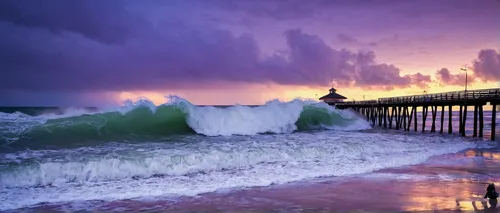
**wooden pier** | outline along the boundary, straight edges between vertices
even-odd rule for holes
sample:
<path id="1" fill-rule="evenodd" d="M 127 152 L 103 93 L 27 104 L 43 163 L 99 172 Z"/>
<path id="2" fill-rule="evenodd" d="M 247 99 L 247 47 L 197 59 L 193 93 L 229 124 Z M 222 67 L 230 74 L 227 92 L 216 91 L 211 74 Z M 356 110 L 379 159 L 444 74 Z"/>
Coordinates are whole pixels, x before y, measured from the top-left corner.
<path id="1" fill-rule="evenodd" d="M 444 134 L 444 122 L 445 108 L 448 113 L 448 125 L 447 134 L 453 134 L 452 121 L 452 106 L 459 106 L 459 127 L 458 131 L 461 136 L 466 136 L 465 131 L 467 120 L 468 107 L 474 107 L 473 126 L 473 137 L 483 137 L 484 121 L 483 107 L 488 104 L 492 105 L 491 136 L 491 140 L 495 140 L 497 106 L 500 106 L 500 88 L 490 89 L 459 91 L 441 93 L 406 96 L 383 98 L 376 100 L 358 101 L 342 102 L 333 104 L 340 109 L 350 108 L 359 112 L 375 125 L 386 128 L 402 129 L 405 131 L 411 131 L 413 124 L 413 130 L 418 132 L 417 109 L 421 107 L 422 118 L 421 131 L 425 132 L 429 109 L 431 109 L 431 116 L 432 124 L 429 132 L 436 132 L 436 121 L 439 109 L 441 112 L 439 133 Z"/>

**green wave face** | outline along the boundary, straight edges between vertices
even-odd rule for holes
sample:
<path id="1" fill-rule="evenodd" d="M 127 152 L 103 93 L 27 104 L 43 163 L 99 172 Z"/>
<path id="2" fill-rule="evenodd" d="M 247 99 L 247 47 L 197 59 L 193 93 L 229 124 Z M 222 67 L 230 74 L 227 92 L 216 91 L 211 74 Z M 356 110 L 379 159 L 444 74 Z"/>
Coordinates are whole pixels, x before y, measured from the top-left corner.
<path id="1" fill-rule="evenodd" d="M 47 145 L 73 145 L 77 146 L 91 143 L 96 144 L 105 141 L 137 141 L 147 139 L 154 139 L 174 135 L 194 134 L 195 133 L 186 122 L 186 114 L 179 108 L 175 106 L 160 106 L 154 112 L 146 107 L 138 107 L 124 114 L 117 112 L 110 112 L 99 114 L 95 114 L 49 120 L 45 124 L 33 126 L 29 131 L 22 135 L 18 141 L 11 143 L 11 145 L 32 147 L 38 145 L 42 146 Z"/>
<path id="2" fill-rule="evenodd" d="M 348 116 L 344 116 L 337 110 L 332 110 L 327 108 L 308 105 L 306 105 L 300 116 L 296 123 L 297 127 L 300 131 L 312 130 L 325 129 L 344 129 L 350 127 L 355 127 L 352 125 L 358 122 L 363 122 L 360 117 L 352 115 Z"/>

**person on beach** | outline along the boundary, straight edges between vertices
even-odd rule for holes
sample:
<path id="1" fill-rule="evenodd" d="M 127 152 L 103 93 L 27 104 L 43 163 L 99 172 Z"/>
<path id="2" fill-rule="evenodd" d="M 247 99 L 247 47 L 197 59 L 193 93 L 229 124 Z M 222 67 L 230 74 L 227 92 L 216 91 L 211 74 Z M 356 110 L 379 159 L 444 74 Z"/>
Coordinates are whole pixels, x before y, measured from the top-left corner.
<path id="1" fill-rule="evenodd" d="M 488 198 L 489 198 L 489 202 L 491 207 L 490 207 L 491 209 L 496 208 L 497 204 L 497 199 L 499 196 L 500 195 L 496 192 L 495 187 L 493 183 L 489 184 L 486 190 L 486 193 L 484 197 L 485 199 Z"/>
<path id="2" fill-rule="evenodd" d="M 499 196 L 500 195 L 496 192 L 495 187 L 493 183 L 492 183 L 488 185 L 487 190 L 487 191 L 484 197 L 485 199 L 487 198 L 494 199 L 496 200 Z"/>

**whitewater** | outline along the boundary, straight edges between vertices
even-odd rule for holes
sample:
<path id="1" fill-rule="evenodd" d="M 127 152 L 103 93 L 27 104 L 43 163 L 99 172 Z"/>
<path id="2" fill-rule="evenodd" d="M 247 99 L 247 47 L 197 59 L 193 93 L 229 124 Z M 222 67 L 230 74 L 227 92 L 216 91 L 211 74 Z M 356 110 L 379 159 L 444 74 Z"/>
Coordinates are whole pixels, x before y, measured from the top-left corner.
<path id="1" fill-rule="evenodd" d="M 261 106 L 197 106 L 179 97 L 170 97 L 169 102 L 157 106 L 147 100 L 130 101 L 117 108 L 92 111 L 81 109 L 67 109 L 60 113 L 41 113 L 37 115 L 29 115 L 21 112 L 0 113 L 0 141 L 2 148 L 0 152 L 0 210 L 11 210 L 45 204 L 67 203 L 80 204 L 96 200 L 108 202 L 127 199 L 172 199 L 182 196 L 196 196 L 204 193 L 280 184 L 324 177 L 362 175 L 382 169 L 422 163 L 432 156 L 454 153 L 479 145 L 456 137 L 438 137 L 430 135 L 408 135 L 377 131 L 362 117 L 354 111 L 337 109 L 322 103 L 297 99 L 287 102 L 272 100 Z"/>

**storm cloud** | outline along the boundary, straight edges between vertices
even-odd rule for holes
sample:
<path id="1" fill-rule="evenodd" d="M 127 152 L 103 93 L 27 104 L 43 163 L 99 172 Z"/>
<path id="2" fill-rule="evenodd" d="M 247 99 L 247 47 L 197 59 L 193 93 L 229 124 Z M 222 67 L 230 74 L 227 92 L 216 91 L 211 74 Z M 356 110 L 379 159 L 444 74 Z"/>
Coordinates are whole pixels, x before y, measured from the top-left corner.
<path id="1" fill-rule="evenodd" d="M 208 82 L 276 83 L 286 85 L 330 86 L 334 82 L 344 85 L 379 87 L 390 89 L 409 86 L 415 84 L 422 86 L 431 78 L 420 73 L 402 76 L 396 66 L 375 61 L 375 52 L 354 52 L 347 50 L 331 48 L 320 36 L 307 33 L 300 29 L 289 29 L 283 35 L 288 48 L 266 56 L 260 49 L 258 43 L 252 34 L 236 34 L 227 29 L 211 25 L 197 25 L 181 17 L 166 14 L 163 19 L 154 21 L 145 10 L 132 10 L 127 1 L 106 1 L 106 3 L 91 1 L 54 1 L 41 3 L 37 1 L 1 1 L 3 12 L 0 19 L 0 32 L 4 35 L 0 40 L 0 67 L 5 77 L 0 79 L 0 89 L 6 90 L 43 91 L 85 91 L 100 90 L 104 91 L 147 90 L 190 87 L 203 85 Z"/>
<path id="2" fill-rule="evenodd" d="M 0 21 L 6 22 L 21 27 L 32 28 L 36 28 L 49 31 L 56 35 L 65 32 L 77 33 L 86 37 L 92 39 L 102 42 L 114 44 L 122 44 L 128 37 L 132 36 L 134 31 L 133 26 L 139 26 L 145 23 L 136 15 L 127 11 L 125 5 L 122 1 L 114 0 L 100 1 L 96 0 L 76 1 L 52 0 L 49 2 L 33 0 L 7 0 L 5 1 L 0 1 Z"/>
<path id="3" fill-rule="evenodd" d="M 452 85 L 456 86 L 465 85 L 466 76 L 465 73 L 457 74 L 452 74 L 447 68 L 443 68 L 437 71 L 436 72 L 436 78 L 438 82 L 444 85 Z M 468 75 L 470 76 L 467 76 L 468 84 L 469 85 L 473 83 L 475 79 L 476 78 L 472 75 Z"/>
<path id="4" fill-rule="evenodd" d="M 473 67 L 475 75 L 484 82 L 489 82 L 500 81 L 500 55 L 497 51 L 490 49 L 481 50 L 478 54 L 478 59 L 474 60 Z"/>
<path id="5" fill-rule="evenodd" d="M 500 54 L 496 51 L 492 49 L 484 49 L 479 51 L 477 58 L 473 60 L 473 66 L 467 68 L 468 72 L 467 81 L 469 85 L 475 82 L 495 82 L 500 81 Z M 435 73 L 436 80 L 441 84 L 446 85 L 465 85 L 466 76 L 464 72 L 460 73 L 453 74 L 450 70 L 446 68 L 442 68 Z"/>
<path id="6" fill-rule="evenodd" d="M 461 28 L 477 26 L 485 30 L 498 22 L 498 14 L 500 11 L 500 2 L 497 0 L 442 0 L 438 1 L 432 0 L 405 1 L 395 0 L 309 0 L 305 2 L 301 0 L 253 0 L 249 1 L 231 0 L 208 0 L 203 2 L 210 6 L 215 6 L 233 12 L 241 12 L 253 16 L 282 20 L 312 19 L 315 20 L 322 19 L 335 24 L 352 25 L 360 25 L 359 20 L 352 17 L 365 17 L 361 20 L 373 20 L 370 24 L 362 26 L 365 28 L 370 28 L 377 31 L 381 31 L 380 27 L 391 27 L 401 29 L 410 29 L 430 26 L 449 29 L 456 28 L 455 24 L 449 23 L 459 21 Z M 466 19 L 463 15 L 465 13 L 469 15 Z"/>

